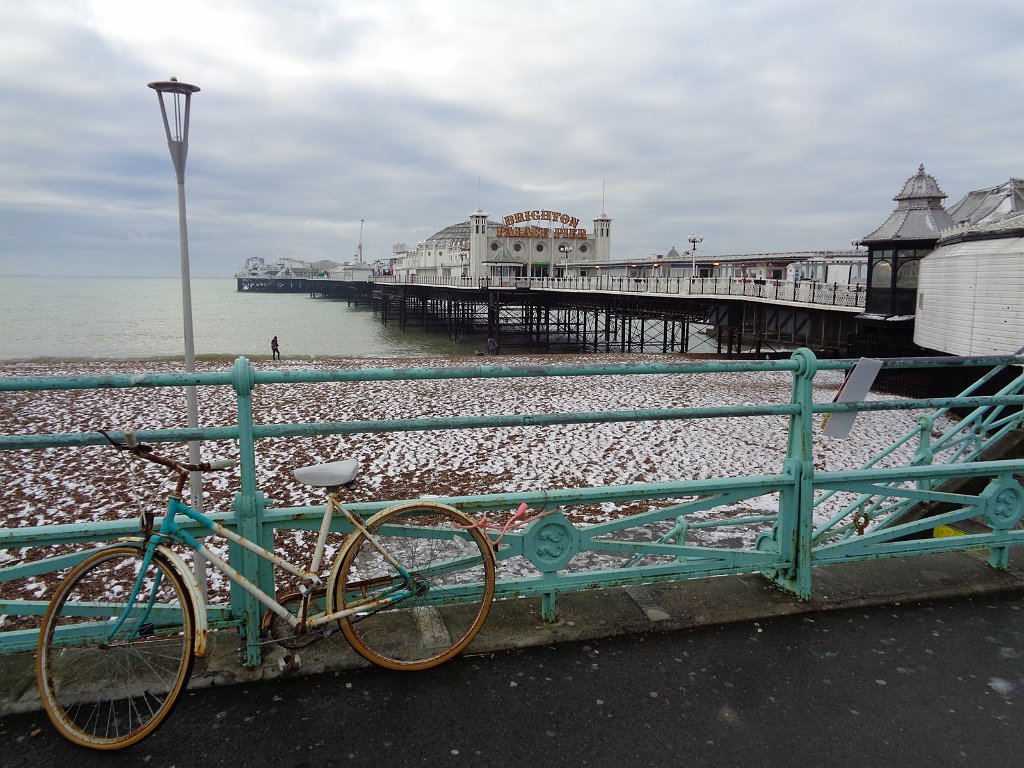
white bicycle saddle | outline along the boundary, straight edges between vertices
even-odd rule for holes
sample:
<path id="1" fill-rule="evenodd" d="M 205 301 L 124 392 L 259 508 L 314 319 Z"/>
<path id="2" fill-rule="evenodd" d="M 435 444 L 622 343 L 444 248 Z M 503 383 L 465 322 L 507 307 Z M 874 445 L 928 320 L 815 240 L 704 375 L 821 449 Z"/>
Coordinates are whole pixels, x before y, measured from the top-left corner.
<path id="1" fill-rule="evenodd" d="M 292 474 L 298 482 L 306 485 L 318 487 L 332 487 L 349 484 L 354 480 L 358 472 L 359 464 L 354 458 L 340 461 L 311 465 L 295 469 Z"/>

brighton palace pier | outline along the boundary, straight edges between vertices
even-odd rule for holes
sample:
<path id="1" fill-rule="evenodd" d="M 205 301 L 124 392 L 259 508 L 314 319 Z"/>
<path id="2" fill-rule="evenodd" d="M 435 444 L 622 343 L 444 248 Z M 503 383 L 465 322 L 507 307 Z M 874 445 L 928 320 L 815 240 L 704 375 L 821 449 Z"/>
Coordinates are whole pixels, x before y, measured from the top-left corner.
<path id="1" fill-rule="evenodd" d="M 634 352 L 688 352 L 694 347 L 729 356 L 786 354 L 793 346 L 809 346 L 821 354 L 843 356 L 896 356 L 937 354 L 1007 354 L 1016 352 L 1024 335 L 1024 319 L 1016 319 L 1024 288 L 1024 180 L 1015 178 L 994 187 L 972 191 L 947 210 L 939 183 L 921 166 L 893 199 L 896 205 L 889 217 L 868 234 L 855 238 L 851 250 L 715 255 L 701 253 L 699 237 L 689 237 L 690 249 L 628 260 L 614 258 L 611 245 L 612 219 L 602 211 L 587 229 L 579 217 L 555 209 L 531 209 L 505 214 L 496 222 L 479 209 L 412 248 L 396 244 L 391 257 L 372 263 L 321 265 L 240 272 L 236 277 L 239 291 L 285 291 L 370 303 L 383 323 L 446 332 L 452 337 L 497 338 L 502 348 Z M 964 280 L 967 259 L 976 274 L 988 263 L 1000 265 L 978 299 L 978 280 Z M 983 317 L 1014 319 L 986 327 Z M 951 282 L 951 270 L 962 279 Z M 975 308 L 970 318 L 961 310 Z"/>

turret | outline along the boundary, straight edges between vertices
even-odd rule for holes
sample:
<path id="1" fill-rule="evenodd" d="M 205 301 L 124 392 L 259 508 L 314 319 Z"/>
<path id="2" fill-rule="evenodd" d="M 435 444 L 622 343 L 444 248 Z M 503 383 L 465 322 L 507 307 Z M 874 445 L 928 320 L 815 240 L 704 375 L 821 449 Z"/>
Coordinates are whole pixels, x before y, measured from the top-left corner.
<path id="1" fill-rule="evenodd" d="M 595 261 L 609 261 L 611 252 L 610 245 L 610 227 L 612 219 L 605 214 L 603 209 L 599 216 L 595 217 L 593 230 L 594 236 L 594 246 L 595 252 L 593 257 Z"/>
<path id="2" fill-rule="evenodd" d="M 487 255 L 488 214 L 478 207 L 475 211 L 470 214 L 469 227 L 470 277 L 475 278 L 488 277 L 484 272 L 483 262 Z"/>
<path id="3" fill-rule="evenodd" d="M 939 187 L 934 177 L 926 173 L 922 163 L 916 175 L 909 178 L 900 193 L 894 199 L 898 205 L 884 223 L 875 231 L 861 239 L 860 243 L 867 246 L 869 255 L 866 312 L 885 317 L 899 316 L 906 317 L 914 315 L 919 261 L 933 249 L 941 231 L 952 226 L 953 222 L 941 203 L 947 196 Z"/>

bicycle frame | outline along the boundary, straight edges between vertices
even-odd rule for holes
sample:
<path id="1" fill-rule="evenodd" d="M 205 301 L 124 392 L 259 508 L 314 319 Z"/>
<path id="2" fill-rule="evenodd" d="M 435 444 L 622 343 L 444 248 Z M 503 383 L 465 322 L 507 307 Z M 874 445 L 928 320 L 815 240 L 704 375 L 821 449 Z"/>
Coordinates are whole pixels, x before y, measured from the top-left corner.
<path id="1" fill-rule="evenodd" d="M 379 608 L 405 599 L 415 594 L 412 576 L 383 549 L 357 518 L 342 507 L 332 493 L 329 497 L 309 570 L 304 570 L 197 511 L 174 495 L 168 501 L 167 513 L 161 522 L 159 529 L 151 534 L 143 555 L 143 566 L 126 603 L 130 607 L 142 589 L 143 575 L 158 550 L 169 559 L 183 577 L 192 592 L 192 601 L 195 608 L 197 633 L 196 655 L 202 657 L 205 653 L 206 614 L 204 601 L 198 599 L 199 586 L 191 571 L 167 545 L 171 542 L 179 542 L 201 555 L 217 569 L 296 630 L 304 620 L 306 628 L 314 628 L 340 620 L 356 613 Z M 182 527 L 175 518 L 180 514 L 303 580 L 301 590 L 305 596 L 321 583 L 319 572 L 327 535 L 335 509 L 340 509 L 346 517 L 388 561 L 403 579 L 404 587 L 397 586 L 387 595 L 355 604 L 341 611 L 326 611 L 309 616 L 300 615 L 305 611 L 305 600 L 299 616 L 293 614 L 228 563 L 212 552 L 197 538 Z M 127 608 L 111 631 L 116 633 L 131 612 Z M 154 605 L 148 604 L 143 616 L 147 615 Z"/>

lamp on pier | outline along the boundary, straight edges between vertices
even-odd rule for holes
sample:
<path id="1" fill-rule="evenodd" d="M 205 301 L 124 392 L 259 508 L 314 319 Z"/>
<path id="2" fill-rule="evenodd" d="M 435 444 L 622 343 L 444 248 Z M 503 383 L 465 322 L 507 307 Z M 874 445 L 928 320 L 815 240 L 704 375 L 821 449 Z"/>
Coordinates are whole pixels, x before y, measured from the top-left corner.
<path id="1" fill-rule="evenodd" d="M 561 243 L 558 247 L 558 251 L 562 254 L 563 274 L 565 274 L 565 272 L 571 259 L 571 254 L 574 250 L 573 246 L 569 245 L 565 243 Z"/>
<path id="2" fill-rule="evenodd" d="M 691 277 L 696 277 L 696 259 L 695 261 L 697 244 L 703 241 L 703 237 L 691 233 L 687 240 L 692 244 L 691 255 Z"/>

